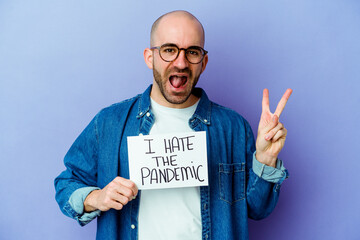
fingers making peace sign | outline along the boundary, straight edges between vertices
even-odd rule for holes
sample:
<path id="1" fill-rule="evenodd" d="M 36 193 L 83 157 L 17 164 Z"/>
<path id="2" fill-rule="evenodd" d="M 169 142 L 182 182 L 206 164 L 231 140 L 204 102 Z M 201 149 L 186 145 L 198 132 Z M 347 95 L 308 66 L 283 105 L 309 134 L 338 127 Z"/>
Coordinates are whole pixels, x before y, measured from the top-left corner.
<path id="1" fill-rule="evenodd" d="M 269 105 L 269 93 L 268 89 L 264 89 L 263 94 L 262 107 L 262 111 L 258 128 L 258 134 L 256 142 L 256 159 L 260 162 L 269 166 L 276 167 L 276 160 L 279 153 L 283 147 L 286 139 L 287 131 L 283 124 L 279 122 L 279 118 L 292 92 L 292 89 L 287 89 L 285 93 L 279 102 L 276 109 L 274 113 L 271 113 Z"/>

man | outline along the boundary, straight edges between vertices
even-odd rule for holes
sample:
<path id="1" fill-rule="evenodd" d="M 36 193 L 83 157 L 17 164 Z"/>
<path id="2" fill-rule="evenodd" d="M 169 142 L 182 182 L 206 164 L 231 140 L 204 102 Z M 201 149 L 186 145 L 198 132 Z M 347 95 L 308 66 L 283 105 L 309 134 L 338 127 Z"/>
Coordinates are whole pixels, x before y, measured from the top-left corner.
<path id="1" fill-rule="evenodd" d="M 151 32 L 151 47 L 144 50 L 144 58 L 148 67 L 153 70 L 153 84 L 142 94 L 102 110 L 90 123 L 73 144 L 64 160 L 67 169 L 55 179 L 56 198 L 63 213 L 75 219 L 83 226 L 98 216 L 97 239 L 248 239 L 247 218 L 260 219 L 269 215 L 277 203 L 280 185 L 287 176 L 287 172 L 277 157 L 284 144 L 287 131 L 278 120 L 291 93 L 290 88 L 285 92 L 274 114 L 269 111 L 268 89 L 263 91 L 262 114 L 259 124 L 256 148 L 250 126 L 242 117 L 233 111 L 211 102 L 204 91 L 194 87 L 208 62 L 208 55 L 204 48 L 205 35 L 201 23 L 190 13 L 183 11 L 175 11 L 162 16 L 153 25 Z M 206 131 L 207 138 L 209 186 L 137 191 L 137 187 L 129 178 L 129 169 L 127 143 L 127 136 L 147 135 L 182 131 Z"/>

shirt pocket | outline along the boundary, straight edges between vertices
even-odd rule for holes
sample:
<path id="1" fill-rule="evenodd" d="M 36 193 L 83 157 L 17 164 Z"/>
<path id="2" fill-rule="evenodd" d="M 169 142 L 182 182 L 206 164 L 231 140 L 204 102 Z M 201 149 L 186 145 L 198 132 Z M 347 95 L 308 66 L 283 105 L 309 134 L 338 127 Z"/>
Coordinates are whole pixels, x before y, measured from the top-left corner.
<path id="1" fill-rule="evenodd" d="M 220 195 L 220 199 L 227 202 L 231 204 L 237 201 L 243 200 L 245 197 L 245 163 L 237 163 L 229 164 L 219 163 L 219 181 Z"/>

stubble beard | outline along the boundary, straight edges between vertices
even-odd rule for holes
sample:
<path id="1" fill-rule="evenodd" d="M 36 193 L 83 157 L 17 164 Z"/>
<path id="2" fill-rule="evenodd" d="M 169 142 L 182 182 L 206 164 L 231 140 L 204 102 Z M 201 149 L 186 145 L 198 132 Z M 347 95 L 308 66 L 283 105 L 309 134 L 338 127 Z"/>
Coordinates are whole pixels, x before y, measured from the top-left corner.
<path id="1" fill-rule="evenodd" d="M 188 83 L 187 91 L 183 94 L 173 95 L 166 90 L 166 85 L 169 80 L 170 79 L 167 79 L 163 76 L 156 70 L 155 66 L 153 66 L 153 74 L 155 81 L 157 84 L 163 97 L 170 103 L 173 104 L 182 104 L 186 102 L 192 93 L 199 79 L 200 75 L 193 77 L 195 78 L 191 81 L 192 76 L 192 72 L 191 71 L 187 69 L 183 70 L 175 69 L 177 70 L 172 72 L 178 72 L 176 73 L 183 72 L 187 72 L 189 75 L 187 85 Z M 165 76 L 168 76 L 170 74 L 165 73 Z"/>

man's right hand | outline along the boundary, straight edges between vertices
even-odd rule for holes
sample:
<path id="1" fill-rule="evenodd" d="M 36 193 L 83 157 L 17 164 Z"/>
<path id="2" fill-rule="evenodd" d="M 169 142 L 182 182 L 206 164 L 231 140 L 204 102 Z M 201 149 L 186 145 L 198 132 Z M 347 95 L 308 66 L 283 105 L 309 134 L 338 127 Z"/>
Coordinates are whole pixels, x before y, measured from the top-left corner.
<path id="1" fill-rule="evenodd" d="M 84 202 L 84 212 L 91 212 L 96 210 L 107 211 L 110 209 L 122 210 L 123 206 L 136 197 L 138 193 L 138 189 L 134 182 L 130 180 L 121 177 L 117 177 L 101 190 L 95 190 L 90 193 L 86 198 Z"/>

